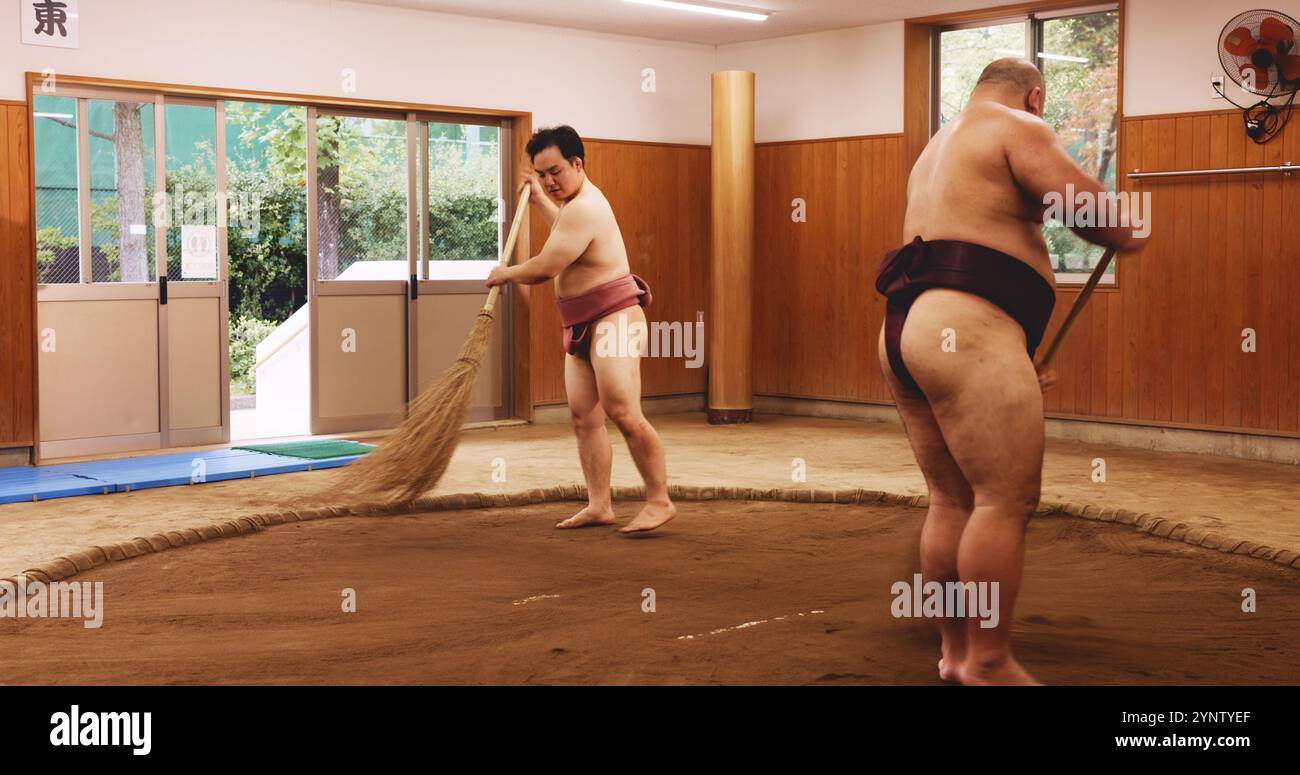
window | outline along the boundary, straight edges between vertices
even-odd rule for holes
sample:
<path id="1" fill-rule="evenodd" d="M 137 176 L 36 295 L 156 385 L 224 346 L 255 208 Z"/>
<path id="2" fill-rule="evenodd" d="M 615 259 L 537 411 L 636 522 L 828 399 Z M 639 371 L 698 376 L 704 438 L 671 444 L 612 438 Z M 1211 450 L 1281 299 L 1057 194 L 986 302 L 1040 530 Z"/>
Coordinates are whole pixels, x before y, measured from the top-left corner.
<path id="1" fill-rule="evenodd" d="M 78 139 L 77 124 L 78 102 L 75 98 L 33 95 L 33 100 L 37 241 L 37 283 L 79 283 L 81 257 L 78 176 Z"/>
<path id="2" fill-rule="evenodd" d="M 38 283 L 47 284 L 124 282 L 142 283 L 154 280 L 153 209 L 154 103 L 33 95 L 33 118 L 35 127 Z"/>
<path id="3" fill-rule="evenodd" d="M 939 83 L 936 119 L 933 124 L 935 131 L 963 109 L 983 69 L 994 60 L 1010 56 L 1024 57 L 1027 43 L 1025 22 L 1012 22 L 978 27 L 945 30 L 941 32 Z"/>
<path id="4" fill-rule="evenodd" d="M 318 278 L 322 280 L 403 280 L 408 278 L 408 184 L 407 127 L 406 120 L 320 113 L 317 118 L 318 210 L 319 225 Z"/>
<path id="5" fill-rule="evenodd" d="M 430 122 L 427 126 L 427 199 L 425 279 L 484 279 L 498 260 L 505 228 L 505 202 L 502 196 L 501 128 L 492 125 Z"/>
<path id="6" fill-rule="evenodd" d="M 219 274 L 219 250 L 217 246 L 218 196 L 216 147 L 217 137 L 217 112 L 214 105 L 168 104 L 164 106 L 165 175 L 168 197 L 165 273 L 169 281 L 191 281 L 216 280 Z M 204 247 L 196 252 L 210 258 L 188 262 L 184 260 L 183 242 L 188 239 L 199 241 Z M 205 227 L 211 231 L 206 236 L 200 228 L 191 233 L 195 227 Z"/>
<path id="7" fill-rule="evenodd" d="M 307 301 L 306 246 L 306 107 L 297 105 L 228 101 L 224 104 L 228 203 L 229 302 L 232 324 L 241 317 L 271 324 L 283 323 Z"/>
<path id="8" fill-rule="evenodd" d="M 1118 131 L 1118 12 L 1113 6 L 1033 15 L 938 30 L 937 35 L 932 126 L 935 131 L 962 109 L 982 69 L 997 58 L 1033 54 L 1032 59 L 1042 71 L 1046 85 L 1045 121 L 1057 132 L 1072 157 L 1107 188 L 1115 191 L 1116 175 L 1115 160 Z M 1058 283 L 1083 283 L 1104 251 L 1087 243 L 1059 223 L 1051 220 L 1042 228 Z M 1115 283 L 1115 264 L 1111 265 L 1102 283 Z"/>

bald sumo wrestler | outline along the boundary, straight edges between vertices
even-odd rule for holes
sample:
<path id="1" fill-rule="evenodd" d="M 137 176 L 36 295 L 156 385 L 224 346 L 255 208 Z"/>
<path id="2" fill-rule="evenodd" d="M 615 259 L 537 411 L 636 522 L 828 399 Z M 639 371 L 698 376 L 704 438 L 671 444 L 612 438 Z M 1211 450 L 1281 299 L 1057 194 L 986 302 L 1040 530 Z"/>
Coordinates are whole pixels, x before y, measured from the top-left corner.
<path id="1" fill-rule="evenodd" d="M 1042 119 L 1046 88 L 1040 71 L 1025 59 L 996 60 L 984 70 L 964 110 L 933 136 L 909 176 L 904 231 L 905 245 L 886 256 L 878 272 L 877 287 L 889 300 L 878 344 L 881 363 L 930 495 L 920 543 L 921 573 L 926 582 L 999 584 L 997 626 L 987 627 L 976 616 L 937 619 L 942 640 L 940 678 L 965 684 L 1034 684 L 1036 679 L 1013 658 L 1010 631 L 1023 568 L 1025 527 L 1039 502 L 1044 445 L 1043 393 L 1056 383 L 1054 371 L 1038 374 L 1032 359 L 1055 305 L 1054 276 L 1042 230 L 1045 196 L 1073 189 L 1099 196 L 1105 189 L 1072 160 L 1051 128 Z M 1142 247 L 1131 228 L 1112 226 L 1073 229 L 1087 241 L 1129 252 Z M 1124 201 L 1117 223 L 1130 223 Z"/>

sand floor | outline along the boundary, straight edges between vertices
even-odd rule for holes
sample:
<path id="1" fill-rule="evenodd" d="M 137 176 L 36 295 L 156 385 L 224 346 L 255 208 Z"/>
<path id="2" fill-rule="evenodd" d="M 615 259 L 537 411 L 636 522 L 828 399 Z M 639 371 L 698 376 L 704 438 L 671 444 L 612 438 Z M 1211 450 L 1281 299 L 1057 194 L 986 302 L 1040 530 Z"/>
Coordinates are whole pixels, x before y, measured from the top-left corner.
<path id="1" fill-rule="evenodd" d="M 1300 471 L 1294 466 L 1181 453 L 1167 453 L 1049 439 L 1044 468 L 1043 501 L 1070 501 L 1152 513 L 1218 533 L 1300 552 Z M 924 484 L 899 424 L 760 415 L 752 426 L 708 426 L 700 413 L 651 417 L 666 445 L 670 480 L 679 484 L 744 486 L 767 488 L 862 488 L 912 494 L 924 493 Z M 114 543 L 169 530 L 198 526 L 264 510 L 276 510 L 320 492 L 339 473 L 319 471 L 107 495 L 0 505 L 0 578 L 12 575 L 43 561 L 94 545 Z M 570 428 L 563 425 L 536 425 L 467 432 L 437 492 L 511 492 L 583 481 Z M 614 482 L 617 486 L 641 483 L 619 434 L 611 430 L 615 447 Z M 1095 483 L 1091 477 L 1094 458 L 1106 460 L 1107 482 Z M 791 481 L 796 457 L 806 465 L 806 482 Z M 622 513 L 630 518 L 634 504 L 618 505 Z"/>
<path id="2" fill-rule="evenodd" d="M 350 517 L 281 525 L 247 536 L 213 541 L 92 569 L 75 580 L 104 582 L 104 626 L 86 630 L 78 620 L 0 619 L 0 675 L 5 683 L 468 684 L 936 684 L 937 639 L 926 620 L 891 616 L 893 582 L 912 581 L 922 510 L 898 506 L 858 506 L 718 501 L 682 503 L 680 517 L 659 533 L 628 539 L 607 528 L 556 532 L 551 525 L 574 510 L 573 503 L 386 517 Z M 1019 659 L 1043 681 L 1061 684 L 1266 684 L 1299 682 L 1300 573 L 1281 566 L 1144 535 L 1131 528 L 1051 515 L 1030 521 L 1025 589 L 1014 617 Z M 1241 593 L 1248 586 L 1258 594 L 1258 613 L 1241 612 Z M 355 590 L 357 612 L 342 612 L 343 589 Z M 654 590 L 655 612 L 643 611 L 646 589 Z"/>

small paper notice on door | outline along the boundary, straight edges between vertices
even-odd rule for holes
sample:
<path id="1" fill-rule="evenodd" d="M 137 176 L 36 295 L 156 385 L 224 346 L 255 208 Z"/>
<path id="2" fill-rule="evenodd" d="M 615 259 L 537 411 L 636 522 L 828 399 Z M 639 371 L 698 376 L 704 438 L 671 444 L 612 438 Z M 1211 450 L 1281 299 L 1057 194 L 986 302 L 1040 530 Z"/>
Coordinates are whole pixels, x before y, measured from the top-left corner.
<path id="1" fill-rule="evenodd" d="M 181 264 L 181 279 L 216 279 L 217 274 L 216 225 L 181 225 L 181 240 L 182 247 Z"/>

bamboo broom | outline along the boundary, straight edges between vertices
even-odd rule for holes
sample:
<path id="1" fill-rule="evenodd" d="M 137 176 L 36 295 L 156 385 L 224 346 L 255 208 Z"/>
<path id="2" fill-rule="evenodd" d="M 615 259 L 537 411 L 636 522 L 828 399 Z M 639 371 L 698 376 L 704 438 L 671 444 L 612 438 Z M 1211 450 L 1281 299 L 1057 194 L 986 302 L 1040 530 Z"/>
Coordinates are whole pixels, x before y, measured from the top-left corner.
<path id="1" fill-rule="evenodd" d="M 1068 332 L 1071 328 L 1097 286 L 1116 253 L 1116 249 L 1112 247 L 1107 249 L 1094 269 L 1085 285 L 1069 311 L 1066 318 L 1050 343 L 1045 353 L 1036 365 L 1037 370 L 1041 372 L 1048 368 L 1054 359 Z"/>
<path id="2" fill-rule="evenodd" d="M 404 503 L 414 500 L 434 487 L 442 477 L 458 444 L 465 415 L 473 390 L 481 362 L 491 338 L 495 307 L 501 288 L 491 288 L 456 361 L 408 405 L 407 417 L 376 449 L 345 468 L 342 483 L 330 494 L 334 497 L 378 503 Z M 499 266 L 509 266 L 531 189 L 526 186 L 519 198 Z"/>

